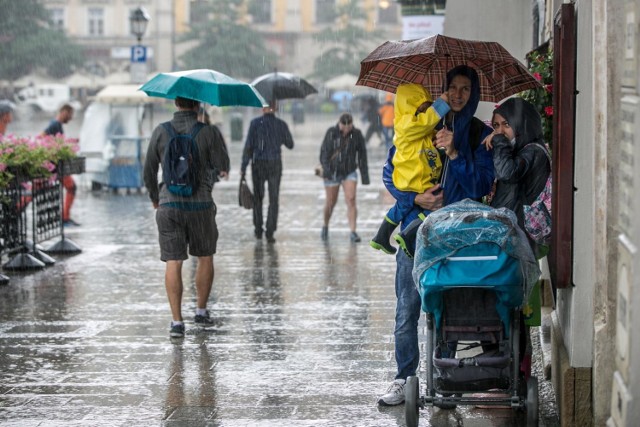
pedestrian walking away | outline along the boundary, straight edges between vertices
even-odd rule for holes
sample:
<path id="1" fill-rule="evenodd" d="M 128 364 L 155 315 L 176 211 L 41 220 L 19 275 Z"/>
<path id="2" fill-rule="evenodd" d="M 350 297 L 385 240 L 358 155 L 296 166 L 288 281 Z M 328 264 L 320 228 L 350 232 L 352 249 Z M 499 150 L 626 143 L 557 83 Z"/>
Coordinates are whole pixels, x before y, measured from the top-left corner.
<path id="1" fill-rule="evenodd" d="M 216 125 L 212 127 L 214 132 L 219 133 L 219 125 L 212 122 L 209 112 L 205 109 L 204 104 L 201 104 L 198 113 L 197 118 L 198 122 L 200 122 L 208 126 Z M 221 176 L 218 170 L 214 169 L 212 173 L 213 179 L 213 183 L 219 182 Z M 228 174 L 224 176 L 228 181 Z M 224 140 L 220 134 L 220 138 Z"/>
<path id="2" fill-rule="evenodd" d="M 345 202 L 347 206 L 347 214 L 350 231 L 350 242 L 357 243 L 361 241 L 356 229 L 357 217 L 356 192 L 358 177 L 357 169 L 360 171 L 362 185 L 369 185 L 370 181 L 368 172 L 367 153 L 364 138 L 360 130 L 354 127 L 352 115 L 344 112 L 340 117 L 338 123 L 327 130 L 320 151 L 320 162 L 322 166 L 324 185 L 326 197 L 324 209 L 324 221 L 321 233 L 321 239 L 328 240 L 328 230 L 330 219 L 337 201 L 340 185 L 343 189 Z"/>
<path id="3" fill-rule="evenodd" d="M 368 127 L 365 134 L 365 143 L 368 144 L 372 136 L 375 134 L 382 140 L 382 127 L 380 115 L 378 111 L 380 107 L 378 102 L 376 98 L 372 96 L 365 98 L 364 105 L 364 113 L 362 117 L 363 121 L 365 121 L 369 123 Z"/>
<path id="4" fill-rule="evenodd" d="M 396 200 L 406 203 L 415 203 L 423 209 L 433 211 L 443 206 L 468 198 L 478 200 L 490 192 L 494 177 L 492 153 L 480 145 L 483 140 L 492 130 L 474 117 L 480 98 L 479 78 L 475 70 L 467 66 L 457 66 L 447 73 L 445 90 L 449 100 L 450 110 L 444 118 L 444 123 L 438 124 L 434 144 L 436 148 L 444 151 L 444 161 L 441 185 L 434 186 L 422 193 L 400 191 L 394 185 L 393 178 L 395 146 L 390 149 L 383 171 L 383 183 Z M 378 400 L 378 404 L 384 406 L 397 405 L 404 402 L 404 389 L 407 377 L 414 376 L 419 365 L 418 324 L 421 311 L 421 299 L 412 276 L 413 260 L 403 251 L 397 251 L 396 262 L 395 290 L 397 299 L 394 333 L 395 341 L 395 357 L 397 368 L 395 379 L 386 392 Z M 400 224 L 402 230 L 417 217 L 418 213 L 412 210 Z"/>
<path id="5" fill-rule="evenodd" d="M 423 86 L 416 84 L 402 84 L 397 88 L 395 101 L 394 124 L 394 144 L 396 148 L 393 160 L 394 169 L 392 175 L 395 187 L 399 190 L 421 193 L 437 184 L 442 170 L 442 162 L 439 154 L 433 143 L 436 126 L 449 110 L 447 92 L 443 93 L 434 104 L 430 93 Z M 418 218 L 396 235 L 395 239 L 408 256 L 412 258 L 415 250 L 415 242 L 417 230 L 422 221 L 429 212 L 423 212 L 419 207 L 412 203 L 404 205 L 398 200 L 384 218 L 378 231 L 370 243 L 372 247 L 392 255 L 396 250 L 389 242 L 392 233 L 405 216 L 415 209 L 419 210 Z"/>
<path id="6" fill-rule="evenodd" d="M 385 101 L 382 106 L 378 110 L 382 127 L 382 133 L 384 137 L 385 145 L 387 151 L 393 145 L 394 131 L 394 98 L 392 94 L 388 93 L 385 97 Z"/>
<path id="7" fill-rule="evenodd" d="M 62 180 L 62 184 L 64 191 L 64 199 L 62 217 L 63 225 L 68 226 L 78 226 L 80 224 L 71 218 L 71 209 L 74 202 L 77 189 L 75 181 L 71 175 L 65 175 Z M 72 106 L 68 104 L 64 104 L 59 109 L 55 119 L 52 120 L 42 134 L 55 136 L 59 134 L 64 135 L 63 125 L 68 123 L 73 118 L 74 110 Z"/>
<path id="8" fill-rule="evenodd" d="M 241 178 L 245 177 L 247 166 L 251 163 L 253 190 L 253 214 L 254 234 L 257 240 L 262 239 L 264 233 L 268 243 L 275 243 L 274 235 L 277 228 L 279 204 L 279 191 L 282 173 L 282 146 L 293 150 L 294 141 L 286 122 L 275 115 L 277 108 L 277 103 L 274 99 L 268 107 L 263 108 L 263 115 L 252 120 L 250 124 L 243 152 L 241 167 Z M 263 227 L 263 201 L 265 193 L 265 182 L 269 193 L 266 227 Z"/>
<path id="9" fill-rule="evenodd" d="M 214 267 L 213 256 L 216 252 L 218 233 L 216 221 L 216 206 L 212 197 L 213 175 L 216 169 L 221 177 L 228 177 L 229 158 L 223 137 L 215 125 L 207 126 L 196 121 L 200 102 L 179 97 L 174 100 L 177 109 L 171 121 L 158 125 L 151 135 L 143 172 L 145 185 L 154 208 L 159 237 L 160 258 L 165 264 L 165 285 L 172 316 L 170 328 L 170 338 L 184 337 L 185 329 L 182 313 L 182 294 L 183 290 L 182 265 L 189 255 L 197 257 L 195 280 L 197 302 L 194 319 L 195 326 L 200 328 L 214 325 L 207 304 L 214 278 Z M 175 190 L 169 170 L 173 159 L 170 153 L 184 145 L 192 148 L 188 169 L 190 179 L 191 195 Z M 157 176 L 161 163 L 163 167 L 163 184 L 159 185 Z"/>

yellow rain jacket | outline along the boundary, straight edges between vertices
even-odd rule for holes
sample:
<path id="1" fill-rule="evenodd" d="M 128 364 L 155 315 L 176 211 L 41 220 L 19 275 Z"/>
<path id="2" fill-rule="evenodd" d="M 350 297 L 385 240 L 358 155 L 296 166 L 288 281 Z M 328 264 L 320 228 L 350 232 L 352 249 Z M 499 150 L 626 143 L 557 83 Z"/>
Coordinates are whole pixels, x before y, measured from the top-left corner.
<path id="1" fill-rule="evenodd" d="M 442 171 L 442 163 L 438 152 L 433 143 L 435 128 L 441 117 L 432 105 L 423 113 L 415 114 L 418 107 L 426 101 L 432 102 L 433 100 L 429 92 L 422 86 L 418 84 L 402 84 L 397 88 L 394 106 L 394 143 L 396 150 L 393 160 L 394 168 L 392 178 L 397 189 L 404 191 L 423 192 L 437 183 Z"/>

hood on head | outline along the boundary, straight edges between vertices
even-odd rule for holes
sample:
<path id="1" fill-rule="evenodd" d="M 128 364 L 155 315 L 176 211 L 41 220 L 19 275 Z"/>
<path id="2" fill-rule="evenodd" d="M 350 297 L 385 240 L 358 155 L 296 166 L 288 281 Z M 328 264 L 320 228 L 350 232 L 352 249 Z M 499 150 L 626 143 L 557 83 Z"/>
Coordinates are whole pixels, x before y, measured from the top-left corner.
<path id="1" fill-rule="evenodd" d="M 399 85 L 396 91 L 396 96 L 394 106 L 394 114 L 398 116 L 408 114 L 415 114 L 417 108 L 425 102 L 433 102 L 433 99 L 428 90 L 421 85 L 412 83 L 410 84 L 403 84 Z"/>
<path id="2" fill-rule="evenodd" d="M 463 109 L 456 114 L 456 120 L 462 120 L 467 123 L 475 113 L 477 109 L 480 99 L 480 86 L 478 74 L 473 68 L 466 65 L 460 65 L 453 68 L 447 72 L 445 91 L 448 90 L 452 81 L 456 76 L 461 75 L 470 79 L 471 83 L 471 92 L 469 100 Z"/>
<path id="3" fill-rule="evenodd" d="M 531 142 L 543 142 L 543 137 L 541 119 L 539 114 L 533 105 L 527 101 L 521 98 L 510 98 L 495 109 L 493 114 L 499 114 L 507 120 L 514 131 L 516 142 L 515 146 L 517 150 Z"/>

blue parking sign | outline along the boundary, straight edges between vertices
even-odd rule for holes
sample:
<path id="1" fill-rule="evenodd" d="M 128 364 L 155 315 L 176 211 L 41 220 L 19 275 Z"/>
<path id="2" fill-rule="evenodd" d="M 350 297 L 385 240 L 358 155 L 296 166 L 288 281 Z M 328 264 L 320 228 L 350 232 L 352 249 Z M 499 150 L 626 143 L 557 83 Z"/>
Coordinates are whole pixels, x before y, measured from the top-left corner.
<path id="1" fill-rule="evenodd" d="M 147 52 L 146 46 L 139 45 L 135 45 L 131 47 L 131 62 L 134 63 L 144 63 L 146 62 L 146 58 Z"/>

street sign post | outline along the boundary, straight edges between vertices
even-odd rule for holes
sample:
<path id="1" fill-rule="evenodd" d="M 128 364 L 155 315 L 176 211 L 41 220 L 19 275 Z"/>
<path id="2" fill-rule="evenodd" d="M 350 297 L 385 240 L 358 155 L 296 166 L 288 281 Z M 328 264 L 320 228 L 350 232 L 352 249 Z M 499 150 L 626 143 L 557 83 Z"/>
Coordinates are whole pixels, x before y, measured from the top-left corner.
<path id="1" fill-rule="evenodd" d="M 147 73 L 147 50 L 146 46 L 139 45 L 135 45 L 131 47 L 131 53 L 130 58 L 131 62 L 130 67 L 131 79 L 132 83 L 138 83 L 142 84 L 146 81 Z"/>

